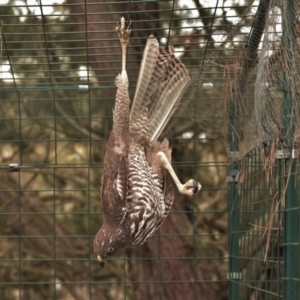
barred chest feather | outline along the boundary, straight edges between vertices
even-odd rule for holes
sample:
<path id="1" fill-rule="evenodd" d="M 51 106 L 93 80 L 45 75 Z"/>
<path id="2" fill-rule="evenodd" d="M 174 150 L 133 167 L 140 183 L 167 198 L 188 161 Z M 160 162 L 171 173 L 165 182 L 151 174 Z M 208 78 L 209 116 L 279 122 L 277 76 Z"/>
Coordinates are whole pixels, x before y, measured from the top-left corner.
<path id="1" fill-rule="evenodd" d="M 163 191 L 163 183 L 152 170 L 147 161 L 143 149 L 134 149 L 129 155 L 128 178 L 127 210 L 126 221 L 130 229 L 132 237 L 132 246 L 137 246 L 143 244 L 154 232 L 159 226 L 165 212 L 165 205 Z"/>

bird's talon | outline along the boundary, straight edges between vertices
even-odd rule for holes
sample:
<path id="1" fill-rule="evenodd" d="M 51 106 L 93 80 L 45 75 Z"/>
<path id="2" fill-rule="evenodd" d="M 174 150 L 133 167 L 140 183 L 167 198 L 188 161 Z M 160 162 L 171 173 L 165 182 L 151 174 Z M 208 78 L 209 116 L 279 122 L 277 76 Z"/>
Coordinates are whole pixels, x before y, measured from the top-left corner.
<path id="1" fill-rule="evenodd" d="M 129 24 L 127 28 L 127 31 L 131 31 L 131 27 L 132 21 L 130 18 L 129 23 Z"/>
<path id="2" fill-rule="evenodd" d="M 121 44 L 128 44 L 131 31 L 130 27 L 131 25 L 131 20 L 127 29 L 125 29 L 125 20 L 123 16 L 120 21 L 117 24 L 116 30 L 118 33 L 118 34 Z"/>
<path id="3" fill-rule="evenodd" d="M 179 189 L 179 192 L 188 196 L 192 196 L 196 194 L 202 187 L 200 183 L 195 181 L 192 179 L 191 179 L 183 185 L 181 189 Z"/>
<path id="4" fill-rule="evenodd" d="M 196 194 L 202 187 L 200 183 L 193 180 L 193 194 Z"/>

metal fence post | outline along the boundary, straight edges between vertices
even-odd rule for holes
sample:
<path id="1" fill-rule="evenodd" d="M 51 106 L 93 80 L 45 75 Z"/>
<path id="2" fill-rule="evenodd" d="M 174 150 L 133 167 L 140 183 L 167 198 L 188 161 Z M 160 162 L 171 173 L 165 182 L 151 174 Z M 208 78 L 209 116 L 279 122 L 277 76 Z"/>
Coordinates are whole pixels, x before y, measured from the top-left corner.
<path id="1" fill-rule="evenodd" d="M 233 162 L 229 168 L 229 173 L 227 178 L 228 186 L 228 212 L 229 234 L 228 238 L 229 242 L 229 271 L 228 275 L 229 283 L 229 299 L 234 300 L 239 299 L 239 285 L 238 281 L 240 278 L 239 255 L 239 236 L 238 232 L 239 228 L 239 200 L 238 200 L 236 187 L 238 171 L 238 166 L 236 162 Z M 237 128 L 238 122 L 238 117 L 236 113 L 235 108 L 233 103 L 231 103 L 230 108 L 229 116 L 230 120 L 229 129 L 229 148 L 231 156 L 236 158 L 238 155 L 238 137 L 235 129 Z"/>
<path id="2" fill-rule="evenodd" d="M 299 231 L 299 201 L 297 197 L 296 182 L 296 164 L 291 157 L 286 160 L 286 169 L 289 174 L 287 176 L 287 184 L 285 198 L 285 205 L 286 205 L 284 217 L 284 225 L 285 247 L 284 258 L 285 265 L 284 272 L 284 288 L 285 300 L 299 300 Z"/>
<path id="3" fill-rule="evenodd" d="M 284 224 L 284 243 L 285 247 L 284 256 L 284 300 L 299 300 L 299 245 L 299 205 L 297 195 L 296 182 L 297 178 L 296 171 L 295 151 L 293 149 L 294 121 L 294 105 L 295 97 L 294 93 L 296 85 L 293 69 L 295 68 L 293 61 L 295 54 L 295 23 L 294 0 L 288 0 L 283 2 L 282 11 L 283 15 L 282 29 L 283 33 L 282 43 L 286 61 L 286 68 L 283 72 L 284 102 L 284 124 L 285 144 L 288 145 L 289 153 L 285 161 L 286 183 L 285 203 Z"/>

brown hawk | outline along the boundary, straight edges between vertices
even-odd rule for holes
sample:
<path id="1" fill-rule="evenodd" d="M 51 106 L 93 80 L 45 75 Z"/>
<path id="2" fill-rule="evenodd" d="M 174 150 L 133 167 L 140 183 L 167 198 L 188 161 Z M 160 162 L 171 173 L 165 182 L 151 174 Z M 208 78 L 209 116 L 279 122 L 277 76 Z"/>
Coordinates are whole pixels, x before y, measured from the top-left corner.
<path id="1" fill-rule="evenodd" d="M 128 79 L 126 71 L 126 55 L 131 29 L 125 29 L 125 21 L 122 17 L 121 24 L 117 29 L 122 47 L 122 72 L 116 78 L 117 93 L 115 107 L 113 113 L 113 127 L 106 148 L 101 184 L 101 195 L 105 220 L 94 241 L 94 252 L 103 267 L 107 258 L 119 253 L 126 248 L 142 245 L 159 227 L 168 214 L 173 202 L 173 186 L 166 186 L 166 172 L 168 171 L 173 179 L 180 193 L 191 196 L 201 189 L 201 185 L 193 180 L 189 180 L 186 184 L 182 185 L 176 175 L 171 165 L 171 152 L 166 139 L 162 142 L 157 141 L 162 131 L 175 111 L 182 96 L 191 81 L 185 67 L 174 55 L 173 47 L 159 47 L 158 41 L 152 36 L 148 38 L 141 65 L 135 95 L 131 109 L 128 91 Z"/>

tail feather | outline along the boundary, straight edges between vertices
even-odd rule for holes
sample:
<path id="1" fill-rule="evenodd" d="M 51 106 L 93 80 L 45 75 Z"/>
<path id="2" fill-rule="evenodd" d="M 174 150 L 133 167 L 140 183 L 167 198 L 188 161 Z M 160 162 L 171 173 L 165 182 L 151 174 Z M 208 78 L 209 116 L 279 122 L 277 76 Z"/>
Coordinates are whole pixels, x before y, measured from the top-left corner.
<path id="1" fill-rule="evenodd" d="M 152 36 L 150 36 L 147 41 L 139 74 L 138 82 L 134 99 L 131 111 L 130 122 L 134 122 L 139 115 L 146 109 L 148 110 L 150 143 L 156 141 L 179 105 L 182 96 L 190 82 L 188 72 L 185 67 L 174 55 L 173 47 L 159 47 L 158 41 Z"/>
<path id="2" fill-rule="evenodd" d="M 168 86 L 166 88 L 164 92 L 161 96 L 158 101 L 161 105 L 151 119 L 150 124 L 150 141 L 151 143 L 157 140 L 172 116 L 178 107 L 181 99 L 190 82 L 190 78 L 183 77 L 176 81 L 176 85 L 172 85 L 172 83 Z M 170 101 L 163 101 L 163 99 L 170 99 Z"/>
<path id="3" fill-rule="evenodd" d="M 147 106 L 149 101 L 148 102 L 149 96 L 145 94 L 149 94 L 149 90 L 148 88 L 151 84 L 153 74 L 156 63 L 159 53 L 159 45 L 157 40 L 150 36 L 147 41 L 146 48 L 145 46 L 143 57 L 140 68 L 135 94 L 131 110 L 130 117 L 130 122 L 134 122 L 139 115 L 143 108 Z"/>

